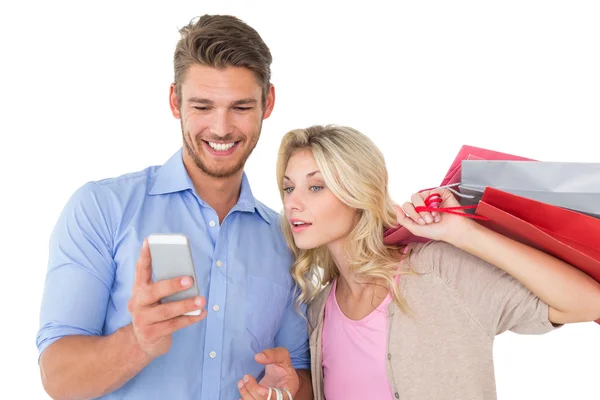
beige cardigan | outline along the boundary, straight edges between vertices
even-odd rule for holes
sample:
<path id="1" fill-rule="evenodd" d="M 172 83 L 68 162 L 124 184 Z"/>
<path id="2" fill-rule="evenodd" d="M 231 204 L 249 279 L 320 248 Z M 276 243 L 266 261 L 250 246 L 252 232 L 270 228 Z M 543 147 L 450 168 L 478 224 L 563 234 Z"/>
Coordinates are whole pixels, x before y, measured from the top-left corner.
<path id="1" fill-rule="evenodd" d="M 548 306 L 510 275 L 474 256 L 444 242 L 412 245 L 411 255 L 403 263 L 422 275 L 402 275 L 399 280 L 400 291 L 412 314 L 406 315 L 392 302 L 388 307 L 387 377 L 395 399 L 412 400 L 491 400 L 496 398 L 493 358 L 493 344 L 494 336 L 507 330 L 525 334 L 541 334 L 556 328 L 548 320 Z M 315 400 L 324 400 L 322 358 L 322 333 L 326 300 L 332 288 L 329 284 L 308 307 L 312 378 Z"/>

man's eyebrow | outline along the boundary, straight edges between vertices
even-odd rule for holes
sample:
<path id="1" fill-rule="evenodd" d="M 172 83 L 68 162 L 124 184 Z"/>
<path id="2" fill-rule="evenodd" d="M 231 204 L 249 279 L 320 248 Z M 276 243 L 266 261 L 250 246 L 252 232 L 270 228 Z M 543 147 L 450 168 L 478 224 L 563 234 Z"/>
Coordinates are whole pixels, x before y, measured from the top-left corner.
<path id="1" fill-rule="evenodd" d="M 256 99 L 252 98 L 245 98 L 243 99 L 237 100 L 232 102 L 231 105 L 233 106 L 246 105 L 255 104 L 259 102 Z"/>
<path id="2" fill-rule="evenodd" d="M 243 98 L 245 99 L 241 99 L 233 101 L 229 105 L 233 107 L 241 105 L 253 105 L 259 102 L 256 99 L 252 98 Z M 204 98 L 194 97 L 190 97 L 188 100 L 189 103 L 193 103 L 209 105 L 214 105 L 214 101 Z"/>
<path id="3" fill-rule="evenodd" d="M 188 99 L 188 102 L 193 103 L 197 103 L 210 105 L 214 104 L 213 101 L 208 99 L 195 97 L 192 97 Z"/>

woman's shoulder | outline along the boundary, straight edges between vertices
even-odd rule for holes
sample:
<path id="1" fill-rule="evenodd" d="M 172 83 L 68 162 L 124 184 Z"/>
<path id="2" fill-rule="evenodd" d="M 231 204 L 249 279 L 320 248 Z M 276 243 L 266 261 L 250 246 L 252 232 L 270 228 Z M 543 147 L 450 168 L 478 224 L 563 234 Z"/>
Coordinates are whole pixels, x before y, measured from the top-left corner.
<path id="1" fill-rule="evenodd" d="M 465 293 L 473 290 L 474 286 L 486 287 L 494 282 L 494 286 L 501 280 L 515 280 L 509 274 L 478 257 L 447 242 L 439 241 L 431 241 L 426 243 L 419 243 L 414 245 L 408 259 L 403 262 L 414 271 L 421 274 L 427 274 L 437 277 L 456 292 Z"/>
<path id="2" fill-rule="evenodd" d="M 435 272 L 435 266 L 440 265 L 444 259 L 459 257 L 462 255 L 461 250 L 450 244 L 442 241 L 432 241 L 434 240 L 424 243 L 409 243 L 407 257 L 402 261 L 402 265 L 409 268 L 414 271 L 420 273 L 428 273 Z"/>

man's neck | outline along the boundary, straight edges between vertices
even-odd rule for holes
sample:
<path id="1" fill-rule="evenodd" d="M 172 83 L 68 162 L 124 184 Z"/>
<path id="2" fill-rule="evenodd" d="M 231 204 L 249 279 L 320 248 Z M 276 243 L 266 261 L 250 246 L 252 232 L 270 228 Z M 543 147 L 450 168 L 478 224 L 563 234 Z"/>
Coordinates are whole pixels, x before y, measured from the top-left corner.
<path id="1" fill-rule="evenodd" d="M 238 201 L 240 194 L 242 181 L 243 169 L 231 176 L 224 178 L 216 178 L 208 175 L 201 170 L 190 160 L 184 159 L 184 165 L 198 195 L 203 200 L 214 209 L 218 216 L 220 224 Z"/>

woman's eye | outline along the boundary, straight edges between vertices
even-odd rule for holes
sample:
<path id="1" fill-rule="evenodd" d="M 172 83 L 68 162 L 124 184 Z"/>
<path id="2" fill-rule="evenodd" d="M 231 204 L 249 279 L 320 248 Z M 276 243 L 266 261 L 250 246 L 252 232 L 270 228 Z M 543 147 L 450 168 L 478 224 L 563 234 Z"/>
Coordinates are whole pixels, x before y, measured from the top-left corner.
<path id="1" fill-rule="evenodd" d="M 293 191 L 293 187 L 287 187 L 283 189 L 284 192 L 289 194 L 290 193 Z"/>
<path id="2" fill-rule="evenodd" d="M 310 189 L 312 191 L 319 191 L 323 189 L 323 186 L 311 186 Z"/>

